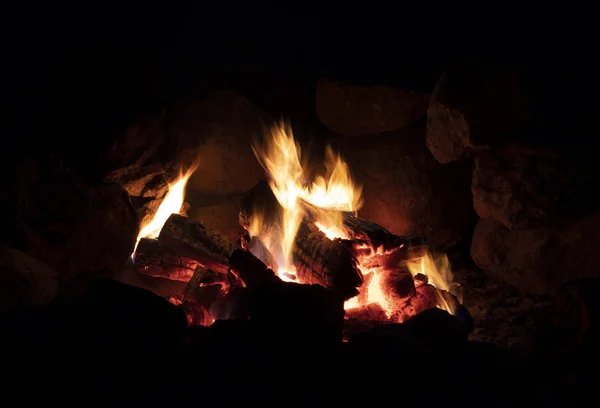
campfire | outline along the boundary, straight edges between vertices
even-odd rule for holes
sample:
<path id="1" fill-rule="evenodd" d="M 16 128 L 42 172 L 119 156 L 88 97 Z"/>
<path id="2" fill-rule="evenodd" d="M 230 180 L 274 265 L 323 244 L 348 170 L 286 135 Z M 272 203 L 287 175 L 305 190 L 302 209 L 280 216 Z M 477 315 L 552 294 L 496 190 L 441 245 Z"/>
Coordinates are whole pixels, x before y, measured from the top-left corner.
<path id="1" fill-rule="evenodd" d="M 358 216 L 362 201 L 362 188 L 353 181 L 348 164 L 328 146 L 325 153 L 325 173 L 309 181 L 306 170 L 310 162 L 301 156 L 301 149 L 294 139 L 291 128 L 283 122 L 272 127 L 264 142 L 253 145 L 256 157 L 266 171 L 268 181 L 259 182 L 240 202 L 239 222 L 247 232 L 234 242 L 182 214 L 186 184 L 194 169 L 187 170 L 169 187 L 169 191 L 151 222 L 141 228 L 133 258 L 137 270 L 146 275 L 188 282 L 186 292 L 171 301 L 183 307 L 191 324 L 209 325 L 218 319 L 243 318 L 245 313 L 239 299 L 265 282 L 284 285 L 318 285 L 331 290 L 344 304 L 347 322 L 368 326 L 384 323 L 400 323 L 425 310 L 439 308 L 455 315 L 461 308 L 459 286 L 453 283 L 449 261 L 445 254 L 433 253 L 423 237 L 407 237 L 394 235 L 385 228 Z"/>

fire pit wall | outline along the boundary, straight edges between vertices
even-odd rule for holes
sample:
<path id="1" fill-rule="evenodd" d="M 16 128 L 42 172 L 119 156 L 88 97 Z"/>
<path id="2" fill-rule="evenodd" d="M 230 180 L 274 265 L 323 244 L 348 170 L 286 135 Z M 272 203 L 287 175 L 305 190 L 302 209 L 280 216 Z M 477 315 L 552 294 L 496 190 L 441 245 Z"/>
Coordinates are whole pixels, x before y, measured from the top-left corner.
<path id="1" fill-rule="evenodd" d="M 320 79 L 301 119 L 290 112 L 296 138 L 320 164 L 324 145 L 331 144 L 347 162 L 358 183 L 363 185 L 364 205 L 358 216 L 377 223 L 399 236 L 425 236 L 433 249 L 449 253 L 455 275 L 464 290 L 464 303 L 476 321 L 472 337 L 511 347 L 531 347 L 541 327 L 556 323 L 557 299 L 572 298 L 582 278 L 596 278 L 599 272 L 594 257 L 600 238 L 596 224 L 600 216 L 589 195 L 598 182 L 586 172 L 589 152 L 574 144 L 574 136 L 554 137 L 566 130 L 544 94 L 529 81 L 526 71 L 469 63 L 445 71 L 430 95 L 382 85 L 366 86 Z M 88 164 L 103 176 L 92 180 L 74 171 L 60 153 L 31 155 L 12 168 L 16 176 L 2 204 L 13 218 L 3 230 L 2 268 L 6 271 L 2 309 L 46 302 L 58 296 L 69 296 L 91 277 L 108 275 L 167 296 L 183 293 L 186 283 L 136 275 L 128 265 L 139 227 L 150 221 L 179 171 L 197 162 L 198 167 L 188 183 L 185 209 L 189 218 L 201 222 L 234 242 L 244 233 L 238 221 L 240 199 L 265 176 L 250 147 L 253 139 L 261 136 L 281 113 L 245 90 L 224 89 L 184 102 L 173 103 L 138 117 L 123 131 L 117 133 L 108 149 L 98 150 Z M 577 299 L 577 305 L 586 310 L 585 299 Z"/>

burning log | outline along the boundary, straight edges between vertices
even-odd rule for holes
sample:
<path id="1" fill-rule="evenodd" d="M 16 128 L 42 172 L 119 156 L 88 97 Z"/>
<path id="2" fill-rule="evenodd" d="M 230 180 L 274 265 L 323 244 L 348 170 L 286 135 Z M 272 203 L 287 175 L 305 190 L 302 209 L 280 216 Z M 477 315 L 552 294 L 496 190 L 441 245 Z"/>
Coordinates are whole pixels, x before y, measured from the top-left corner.
<path id="1" fill-rule="evenodd" d="M 239 241 L 239 245 L 243 248 L 249 251 L 259 259 L 264 262 L 266 266 L 272 270 L 277 270 L 278 266 L 276 261 L 274 257 L 261 240 L 256 236 L 249 237 L 251 236 L 249 234 L 245 234 Z"/>
<path id="2" fill-rule="evenodd" d="M 150 276 L 180 281 L 187 282 L 192 278 L 195 269 L 200 263 L 192 258 L 178 254 L 171 250 L 158 240 L 149 238 L 142 238 L 139 243 L 134 256 L 136 270 L 140 273 Z"/>
<path id="3" fill-rule="evenodd" d="M 362 275 L 358 269 L 357 262 L 352 249 L 348 241 L 336 240 L 331 240 L 312 223 L 303 223 L 299 227 L 293 247 L 294 264 L 298 278 L 302 283 L 315 284 L 339 291 L 347 300 L 359 293 L 358 288 L 363 282 Z"/>
<path id="4" fill-rule="evenodd" d="M 213 316 L 219 316 L 223 315 L 221 305 L 227 303 L 227 297 L 231 291 L 235 293 L 235 288 L 241 286 L 237 281 L 233 275 L 216 272 L 199 264 L 195 270 L 192 279 L 189 281 L 184 294 L 182 307 L 186 313 L 189 324 L 194 325 L 209 326 L 214 320 Z"/>
<path id="5" fill-rule="evenodd" d="M 186 256 L 209 268 L 221 273 L 226 273 L 228 269 L 228 264 L 229 258 L 238 247 L 217 232 L 205 227 L 200 223 L 178 214 L 172 214 L 163 226 L 159 235 L 158 240 L 173 251 L 181 256 Z"/>
<path id="6" fill-rule="evenodd" d="M 238 318 L 246 315 L 244 303 L 248 295 L 255 289 L 265 283 L 277 283 L 281 281 L 265 264 L 249 252 L 241 249 L 236 249 L 229 259 L 230 269 L 224 273 L 215 271 L 201 265 L 197 266 L 185 292 L 182 306 L 186 312 L 190 324 L 203 325 L 210 325 L 214 319 L 221 319 Z"/>
<path id="7" fill-rule="evenodd" d="M 249 252 L 241 249 L 236 249 L 229 258 L 229 264 L 231 268 L 231 272 L 249 289 L 253 289 L 266 282 L 276 283 L 281 281 L 272 270 L 267 267 L 262 261 Z"/>

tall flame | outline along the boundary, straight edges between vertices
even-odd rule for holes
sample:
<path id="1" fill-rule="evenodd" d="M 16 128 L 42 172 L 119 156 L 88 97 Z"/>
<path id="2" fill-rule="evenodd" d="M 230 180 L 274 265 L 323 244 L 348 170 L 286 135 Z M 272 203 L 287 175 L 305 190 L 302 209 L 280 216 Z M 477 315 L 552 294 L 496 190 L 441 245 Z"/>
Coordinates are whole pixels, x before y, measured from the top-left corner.
<path id="1" fill-rule="evenodd" d="M 361 206 L 361 187 L 355 185 L 351 177 L 347 164 L 341 160 L 340 155 L 335 155 L 329 146 L 326 150 L 326 166 L 328 177 L 319 176 L 309 185 L 304 178 L 304 172 L 301 162 L 301 151 L 294 139 L 291 127 L 283 122 L 271 127 L 270 136 L 262 146 L 254 145 L 253 150 L 258 160 L 268 173 L 270 177 L 270 186 L 275 196 L 283 209 L 281 216 L 281 236 L 276 245 L 280 248 L 269 248 L 273 254 L 279 253 L 281 259 L 277 259 L 280 268 L 279 275 L 283 280 L 297 280 L 292 258 L 292 250 L 295 237 L 306 210 L 306 206 L 310 205 L 321 210 L 336 210 L 327 212 L 330 216 L 320 219 L 322 227 L 327 229 L 342 230 L 342 220 L 340 211 L 355 211 Z"/>
<path id="2" fill-rule="evenodd" d="M 139 242 L 143 238 L 157 238 L 163 226 L 167 220 L 172 214 L 180 212 L 184 202 L 187 182 L 194 172 L 197 166 L 194 166 L 184 173 L 180 172 L 178 179 L 174 182 L 168 184 L 168 191 L 151 221 L 142 227 L 138 235 L 134 249 L 134 254 Z"/>
<path id="3" fill-rule="evenodd" d="M 313 222 L 330 239 L 351 239 L 343 223 L 343 212 L 357 212 L 362 203 L 362 188 L 354 183 L 348 165 L 328 146 L 325 153 L 326 176 L 317 176 L 311 184 L 307 182 L 302 164 L 300 147 L 294 140 L 290 126 L 282 122 L 272 127 L 263 145 L 254 145 L 253 150 L 260 163 L 268 173 L 270 187 L 281 207 L 279 227 L 264 231 L 264 213 L 255 211 L 248 230 L 251 235 L 258 236 L 277 261 L 279 275 L 283 280 L 297 281 L 292 255 L 295 237 L 305 214 L 309 211 Z M 393 267 L 380 265 L 379 258 L 393 256 L 401 247 L 384 250 L 383 246 L 376 248 L 367 243 L 358 242 L 353 243 L 357 252 L 357 262 L 364 279 L 359 295 L 345 302 L 345 310 L 376 307 L 389 319 L 401 321 L 406 318 L 401 309 L 403 304 L 395 290 L 394 281 L 405 277 L 404 271 L 420 282 L 424 282 L 418 275 L 425 275 L 429 288 L 435 291 L 436 306 L 454 314 L 452 306 L 444 297 L 443 291 L 452 292 L 452 276 L 447 256 L 434 255 L 428 250 Z"/>

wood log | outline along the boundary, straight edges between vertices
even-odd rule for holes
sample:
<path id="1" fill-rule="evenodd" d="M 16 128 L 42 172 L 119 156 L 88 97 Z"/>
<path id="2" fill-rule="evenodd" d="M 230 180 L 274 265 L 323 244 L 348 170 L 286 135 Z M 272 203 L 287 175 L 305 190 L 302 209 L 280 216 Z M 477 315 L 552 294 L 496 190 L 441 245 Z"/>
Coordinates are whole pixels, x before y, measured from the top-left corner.
<path id="1" fill-rule="evenodd" d="M 238 247 L 216 231 L 209 229 L 199 222 L 187 218 L 178 214 L 172 214 L 165 223 L 159 235 L 158 240 L 173 251 L 181 256 L 185 256 L 195 260 L 199 263 L 220 273 L 226 273 L 228 269 L 228 262 L 229 258 Z"/>
<path id="2" fill-rule="evenodd" d="M 315 284 L 338 291 L 346 300 L 360 293 L 357 288 L 362 284 L 363 278 L 358 268 L 356 259 L 350 242 L 341 240 L 331 240 L 312 223 L 303 222 L 299 227 L 293 247 L 294 264 L 296 268 L 296 272 L 300 282 L 308 284 Z"/>
<path id="3" fill-rule="evenodd" d="M 228 275 L 216 272 L 211 269 L 199 264 L 195 269 L 194 273 L 184 292 L 183 301 L 195 303 L 204 306 L 208 310 L 216 298 L 227 293 L 232 284 L 236 284 L 232 280 L 228 279 Z"/>
<path id="4" fill-rule="evenodd" d="M 274 257 L 271 253 L 266 247 L 259 237 L 255 236 L 250 237 L 250 234 L 246 234 L 242 237 L 241 237 L 238 244 L 243 248 L 250 252 L 264 263 L 269 268 L 275 272 L 278 268 L 277 262 Z"/>
<path id="5" fill-rule="evenodd" d="M 344 212 L 343 215 L 343 224 L 351 239 L 365 241 L 375 248 L 382 246 L 384 250 L 388 250 L 402 247 L 409 248 L 426 245 L 426 239 L 422 237 L 400 236 L 393 234 L 382 226 L 373 222 L 356 217 L 353 213 Z"/>
<path id="6" fill-rule="evenodd" d="M 199 265 L 198 261 L 190 257 L 184 256 L 174 252 L 162 243 L 155 239 L 147 238 L 142 238 L 137 247 L 134 257 L 134 263 L 136 271 L 142 274 L 150 276 L 185 282 L 189 282 L 194 273 L 195 268 Z"/>
<path id="7" fill-rule="evenodd" d="M 245 287 L 251 290 L 258 287 L 262 284 L 267 282 L 276 283 L 281 282 L 281 279 L 258 258 L 248 251 L 241 249 L 236 249 L 230 257 L 229 262 L 231 273 L 235 274 L 238 279 L 243 282 Z"/>

